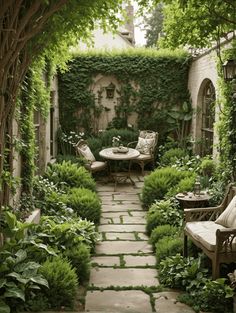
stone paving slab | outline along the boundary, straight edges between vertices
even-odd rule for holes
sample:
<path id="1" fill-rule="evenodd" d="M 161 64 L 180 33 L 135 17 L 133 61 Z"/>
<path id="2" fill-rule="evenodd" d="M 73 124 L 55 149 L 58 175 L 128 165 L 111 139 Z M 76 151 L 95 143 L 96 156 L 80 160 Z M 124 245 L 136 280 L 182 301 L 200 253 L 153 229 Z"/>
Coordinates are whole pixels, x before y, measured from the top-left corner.
<path id="1" fill-rule="evenodd" d="M 126 201 L 133 202 L 131 201 L 138 202 L 140 201 L 139 195 L 135 194 L 130 194 L 124 193 L 122 194 L 114 194 L 113 197 L 114 201 Z"/>
<path id="2" fill-rule="evenodd" d="M 142 224 L 146 225 L 146 221 L 145 221 L 144 217 L 140 217 L 122 216 L 117 216 L 119 217 L 107 218 L 101 218 L 100 220 L 100 224 Z"/>
<path id="3" fill-rule="evenodd" d="M 125 225 L 111 224 L 109 225 L 102 225 L 98 227 L 98 231 L 101 232 L 144 232 L 144 234 L 146 230 L 146 226 L 144 225 Z"/>
<path id="4" fill-rule="evenodd" d="M 142 253 L 152 253 L 152 248 L 150 244 L 149 244 L 145 241 L 115 241 L 111 243 L 110 241 L 102 241 L 96 245 L 96 253 L 99 254 L 113 255 L 120 254 Z"/>
<path id="5" fill-rule="evenodd" d="M 98 257 L 93 257 L 91 260 L 92 265 L 94 263 L 99 265 L 100 266 L 112 266 L 110 267 L 116 266 L 120 266 L 120 258 L 117 256 L 102 256 Z"/>
<path id="6" fill-rule="evenodd" d="M 90 280 L 90 286 L 99 287 L 99 288 L 112 286 L 117 287 L 126 287 L 131 286 L 135 287 L 140 286 L 147 286 L 145 287 L 158 286 L 159 282 L 156 276 L 156 269 L 144 268 L 126 268 L 122 269 L 118 268 L 100 268 L 96 267 L 91 269 Z"/>
<path id="7" fill-rule="evenodd" d="M 155 256 L 151 255 L 149 256 L 138 256 L 126 255 L 124 256 L 125 266 L 131 267 L 142 266 L 155 266 L 156 264 L 156 260 Z"/>
<path id="8" fill-rule="evenodd" d="M 121 212 L 117 211 L 119 212 L 102 212 L 102 213 L 101 217 L 104 218 L 112 218 L 128 216 L 135 217 L 140 217 L 145 218 L 146 214 L 145 212 L 141 211 L 119 211 Z"/>
<path id="9" fill-rule="evenodd" d="M 155 302 L 155 309 L 157 313 L 167 313 L 165 312 L 172 313 L 194 313 L 195 311 L 191 308 L 185 304 L 177 301 L 176 298 L 179 294 L 180 293 L 174 292 L 159 292 L 161 293 L 157 293 L 153 294 L 156 299 Z"/>
<path id="10" fill-rule="evenodd" d="M 98 291 L 88 291 L 87 293 L 85 311 L 92 311 L 94 310 L 102 312 L 113 312 L 113 311 L 125 313 L 146 313 L 151 311 L 150 299 L 148 295 L 141 291 L 136 290 L 122 291 L 105 290 L 104 292 Z"/>
<path id="11" fill-rule="evenodd" d="M 107 240 L 131 240 L 136 241 L 135 233 L 131 232 L 132 233 L 105 233 L 105 236 Z"/>
<path id="12" fill-rule="evenodd" d="M 110 202 L 112 203 L 102 204 L 102 212 L 119 212 L 123 211 L 125 212 L 137 210 L 135 211 L 142 211 L 143 213 L 143 210 L 140 204 L 127 204 L 115 203 L 117 204 Z"/>

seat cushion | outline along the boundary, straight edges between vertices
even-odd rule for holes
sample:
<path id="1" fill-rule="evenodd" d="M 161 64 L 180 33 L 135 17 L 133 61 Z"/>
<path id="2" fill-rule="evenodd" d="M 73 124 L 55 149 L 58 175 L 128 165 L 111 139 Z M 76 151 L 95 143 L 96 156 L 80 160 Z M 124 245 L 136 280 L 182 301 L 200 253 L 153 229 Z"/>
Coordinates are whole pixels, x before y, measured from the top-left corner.
<path id="1" fill-rule="evenodd" d="M 216 233 L 217 229 L 224 229 L 225 227 L 221 225 L 217 224 L 213 221 L 198 221 L 196 222 L 187 222 L 185 227 L 185 231 L 196 240 L 201 243 L 201 245 L 205 247 L 206 249 L 210 251 L 214 251 L 216 246 Z M 234 248 L 236 248 L 236 244 L 234 244 Z"/>
<path id="2" fill-rule="evenodd" d="M 236 196 L 234 196 L 227 207 L 221 214 L 217 219 L 215 222 L 216 223 L 223 226 L 230 228 L 236 228 Z"/>
<path id="3" fill-rule="evenodd" d="M 139 136 L 137 145 L 135 149 L 137 150 L 142 154 L 150 154 L 151 152 L 151 148 L 152 150 L 155 142 L 155 139 L 151 138 L 152 139 L 147 139 L 140 137 Z"/>
<path id="4" fill-rule="evenodd" d="M 106 167 L 106 163 L 101 161 L 95 161 L 91 163 L 90 168 L 92 171 L 102 170 L 102 169 Z"/>
<path id="5" fill-rule="evenodd" d="M 144 161 L 147 160 L 151 160 L 152 158 L 153 157 L 149 154 L 142 154 L 142 153 L 136 158 L 134 159 L 137 160 Z"/>

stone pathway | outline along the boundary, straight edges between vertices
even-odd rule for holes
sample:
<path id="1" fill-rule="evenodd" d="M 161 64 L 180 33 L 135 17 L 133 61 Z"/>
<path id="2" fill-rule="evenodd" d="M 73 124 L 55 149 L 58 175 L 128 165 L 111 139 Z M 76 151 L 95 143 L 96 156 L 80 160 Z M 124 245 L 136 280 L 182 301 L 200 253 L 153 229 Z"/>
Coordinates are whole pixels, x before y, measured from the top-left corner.
<path id="1" fill-rule="evenodd" d="M 156 261 L 152 248 L 145 233 L 145 216 L 146 212 L 141 208 L 140 196 L 143 180 L 143 176 L 134 176 L 135 186 L 129 183 L 123 184 L 118 184 L 115 193 L 113 184 L 107 184 L 97 183 L 97 189 L 102 201 L 102 216 L 99 228 L 101 235 L 101 242 L 96 245 L 96 254 L 92 261 L 93 266 L 91 272 L 89 286 L 86 297 L 85 311 L 89 312 L 144 313 L 154 312 L 165 313 L 194 313 L 192 309 L 176 300 L 179 293 L 175 292 L 162 292 L 157 276 L 157 271 L 155 267 Z"/>

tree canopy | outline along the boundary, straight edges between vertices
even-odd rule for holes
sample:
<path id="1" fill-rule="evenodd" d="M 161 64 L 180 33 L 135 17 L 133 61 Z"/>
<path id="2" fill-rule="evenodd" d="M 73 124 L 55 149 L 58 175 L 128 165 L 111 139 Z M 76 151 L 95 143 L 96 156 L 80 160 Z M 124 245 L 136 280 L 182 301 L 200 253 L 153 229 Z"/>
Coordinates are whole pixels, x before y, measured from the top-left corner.
<path id="1" fill-rule="evenodd" d="M 165 5 L 164 8 L 164 22 L 163 31 L 165 34 L 165 38 L 162 44 L 167 47 L 177 47 L 187 45 L 197 48 L 210 46 L 214 42 L 220 38 L 224 37 L 227 38 L 227 34 L 236 29 L 236 4 L 235 0 L 164 0 Z"/>

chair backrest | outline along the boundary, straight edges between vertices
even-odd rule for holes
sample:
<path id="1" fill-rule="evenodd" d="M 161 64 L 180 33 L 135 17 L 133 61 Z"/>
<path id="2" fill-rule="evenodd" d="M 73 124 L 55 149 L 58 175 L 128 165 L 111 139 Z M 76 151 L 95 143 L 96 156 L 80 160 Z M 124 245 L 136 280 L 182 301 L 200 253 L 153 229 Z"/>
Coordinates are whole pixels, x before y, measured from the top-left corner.
<path id="1" fill-rule="evenodd" d="M 146 140 L 147 138 L 149 148 L 152 155 L 153 153 L 154 155 L 155 148 L 157 144 L 158 140 L 158 132 L 156 132 L 149 130 L 141 130 L 139 133 L 139 138 L 142 138 Z"/>
<path id="2" fill-rule="evenodd" d="M 236 194 L 236 186 L 233 185 L 233 183 L 230 183 L 227 187 L 225 196 L 224 197 L 220 205 L 221 206 L 223 207 L 223 210 L 226 208 Z"/>
<path id="3" fill-rule="evenodd" d="M 95 162 L 93 161 L 97 161 L 96 160 L 87 143 L 85 140 L 81 139 L 76 145 L 75 147 L 76 149 L 76 154 L 82 157 L 88 161 L 90 163 Z"/>

